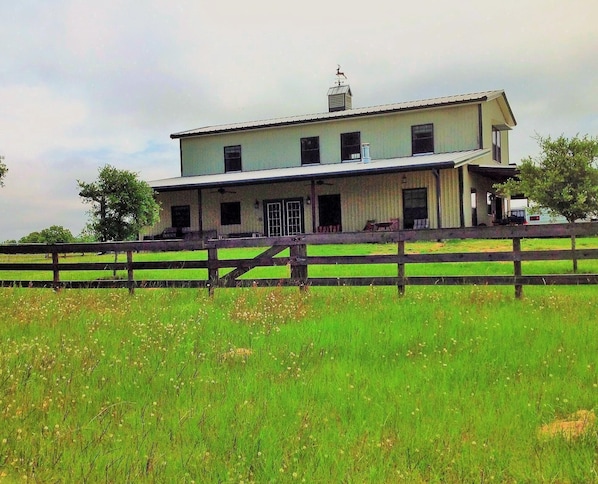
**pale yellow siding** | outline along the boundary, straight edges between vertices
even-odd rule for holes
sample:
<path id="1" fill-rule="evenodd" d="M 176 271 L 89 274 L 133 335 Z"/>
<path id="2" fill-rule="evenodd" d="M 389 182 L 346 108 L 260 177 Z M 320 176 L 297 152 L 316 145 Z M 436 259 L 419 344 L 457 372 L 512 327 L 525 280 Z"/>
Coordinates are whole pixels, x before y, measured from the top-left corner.
<path id="1" fill-rule="evenodd" d="M 478 109 L 476 104 L 456 107 L 424 110 L 356 118 L 325 121 L 297 126 L 289 126 L 181 139 L 181 150 L 183 161 L 183 176 L 224 173 L 223 146 L 242 145 L 242 167 L 244 171 L 301 166 L 300 138 L 318 136 L 320 140 L 320 159 L 322 164 L 341 162 L 340 141 L 341 133 L 360 131 L 362 143 L 370 143 L 372 160 L 411 156 L 411 126 L 430 123 L 434 125 L 435 153 L 478 149 Z"/>
<path id="2" fill-rule="evenodd" d="M 483 148 L 492 149 L 492 127 L 506 124 L 505 123 L 505 114 L 504 109 L 496 98 L 495 100 L 482 104 L 483 120 Z M 509 165 L 509 141 L 508 130 L 501 131 L 501 138 L 502 158 L 501 165 Z M 496 163 L 490 157 L 487 163 L 492 164 Z"/>
<path id="3" fill-rule="evenodd" d="M 341 199 L 342 231 L 350 232 L 363 230 L 368 220 L 379 222 L 389 222 L 393 219 L 399 219 L 399 226 L 403 229 L 403 189 L 427 188 L 428 212 L 430 227 L 438 227 L 436 177 L 432 171 L 418 171 L 412 172 L 342 178 L 331 181 L 331 185 L 317 185 L 315 198 L 309 205 L 306 200 L 312 196 L 310 182 L 279 183 L 234 188 L 234 193 L 219 194 L 216 190 L 203 189 L 201 194 L 203 218 L 202 222 L 203 230 L 216 230 L 219 236 L 237 233 L 264 233 L 264 200 L 291 199 L 300 199 L 303 203 L 305 232 L 312 233 L 312 206 L 316 209 L 316 228 L 319 224 L 317 201 L 319 195 L 339 194 Z M 460 222 L 459 203 L 460 205 L 458 169 L 439 170 L 440 180 L 442 227 L 459 226 Z M 170 211 L 172 206 L 190 204 L 191 220 L 191 230 L 199 230 L 198 190 L 189 190 L 184 192 L 165 192 L 158 195 L 162 206 L 162 218 L 153 233 L 158 233 L 172 225 Z M 233 225 L 221 225 L 220 214 L 220 206 L 221 202 L 240 202 L 241 210 L 241 224 Z M 465 208 L 465 220 L 471 224 L 470 206 Z M 465 202 L 469 204 L 469 187 L 466 174 L 466 192 Z"/>

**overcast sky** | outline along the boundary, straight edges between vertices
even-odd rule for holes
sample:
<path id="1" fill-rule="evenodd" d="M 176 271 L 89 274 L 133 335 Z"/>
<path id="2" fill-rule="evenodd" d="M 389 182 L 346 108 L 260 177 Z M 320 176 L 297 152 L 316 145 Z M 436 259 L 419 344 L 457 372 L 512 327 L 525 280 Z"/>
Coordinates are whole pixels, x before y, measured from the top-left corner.
<path id="1" fill-rule="evenodd" d="M 23 0 L 0 2 L 0 152 L 10 170 L 0 191 L 0 241 L 15 239 L 53 225 L 62 225 L 78 235 L 87 220 L 87 207 L 79 199 L 77 181 L 95 181 L 99 168 L 107 164 L 138 173 L 146 181 L 180 175 L 178 142 L 169 138 L 170 133 L 210 125 L 327 111 L 326 93 L 339 63 L 351 83 L 354 108 L 504 88 L 518 125 L 510 134 L 511 161 L 539 152 L 533 135 L 598 135 L 598 2 L 594 0 L 502 0 L 425 0 L 416 2 L 307 0 L 301 2 L 170 0 Z"/>

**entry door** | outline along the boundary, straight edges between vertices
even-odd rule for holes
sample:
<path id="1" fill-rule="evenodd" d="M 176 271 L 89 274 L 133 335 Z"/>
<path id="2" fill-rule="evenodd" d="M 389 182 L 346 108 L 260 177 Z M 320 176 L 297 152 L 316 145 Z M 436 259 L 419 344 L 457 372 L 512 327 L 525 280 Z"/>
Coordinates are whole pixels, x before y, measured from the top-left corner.
<path id="1" fill-rule="evenodd" d="M 269 236 L 278 236 L 293 235 L 303 233 L 304 229 L 304 224 L 303 203 L 301 199 L 287 199 L 283 200 L 264 201 L 265 219 L 265 233 Z"/>

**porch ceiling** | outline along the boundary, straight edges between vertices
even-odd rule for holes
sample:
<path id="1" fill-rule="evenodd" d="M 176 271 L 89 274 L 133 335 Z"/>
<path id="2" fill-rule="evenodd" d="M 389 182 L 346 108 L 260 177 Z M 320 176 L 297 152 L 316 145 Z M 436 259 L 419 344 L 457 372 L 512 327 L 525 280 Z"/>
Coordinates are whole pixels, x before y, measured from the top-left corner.
<path id="1" fill-rule="evenodd" d="M 443 168 L 452 168 L 469 163 L 488 153 L 487 149 L 479 149 L 450 153 L 444 153 L 377 160 L 373 160 L 369 163 L 353 162 L 310 165 L 296 167 L 208 175 L 179 177 L 150 181 L 149 185 L 157 191 L 172 191 L 184 189 L 207 188 L 248 185 L 267 183 L 327 178 L 371 175 L 376 174 L 424 170 Z"/>
<path id="2" fill-rule="evenodd" d="M 487 177 L 497 182 L 504 182 L 508 179 L 517 177 L 518 169 L 516 165 L 509 165 L 505 166 L 495 165 L 469 165 L 467 169 L 471 172 L 478 173 Z"/>

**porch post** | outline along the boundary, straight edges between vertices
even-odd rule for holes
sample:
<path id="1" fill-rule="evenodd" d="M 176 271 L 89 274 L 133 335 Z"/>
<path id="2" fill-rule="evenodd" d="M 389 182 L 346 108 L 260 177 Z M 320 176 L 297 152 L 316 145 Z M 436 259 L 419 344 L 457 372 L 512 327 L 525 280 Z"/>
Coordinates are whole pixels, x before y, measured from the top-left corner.
<path id="1" fill-rule="evenodd" d="M 311 205 L 312 227 L 312 233 L 316 233 L 317 229 L 316 224 L 316 186 L 315 181 L 313 178 L 311 181 L 311 195 L 310 193 L 311 201 Z"/>
<path id="2" fill-rule="evenodd" d="M 442 196 L 441 192 L 440 173 L 440 169 L 433 169 L 433 173 L 435 177 L 436 181 L 436 206 L 437 224 L 437 228 L 442 228 L 442 215 L 441 200 Z"/>
<path id="3" fill-rule="evenodd" d="M 465 226 L 464 201 L 464 183 L 463 168 L 462 166 L 458 168 L 458 174 L 459 196 L 459 205 L 460 227 L 462 228 L 466 227 Z"/>
<path id="4" fill-rule="evenodd" d="M 203 219 L 202 213 L 203 215 L 202 198 L 202 192 L 200 188 L 199 187 L 197 191 L 198 193 L 198 229 L 200 233 L 200 236 L 203 237 L 203 224 L 202 217 Z"/>

